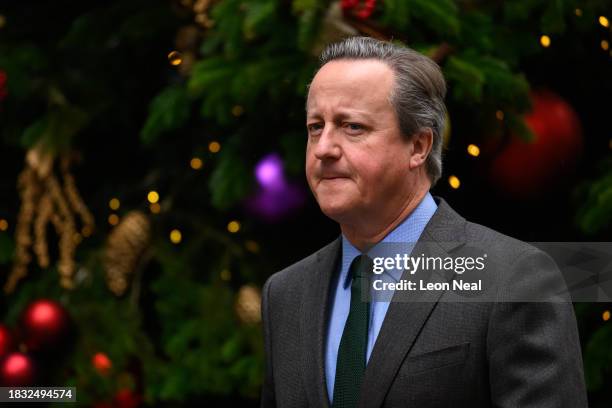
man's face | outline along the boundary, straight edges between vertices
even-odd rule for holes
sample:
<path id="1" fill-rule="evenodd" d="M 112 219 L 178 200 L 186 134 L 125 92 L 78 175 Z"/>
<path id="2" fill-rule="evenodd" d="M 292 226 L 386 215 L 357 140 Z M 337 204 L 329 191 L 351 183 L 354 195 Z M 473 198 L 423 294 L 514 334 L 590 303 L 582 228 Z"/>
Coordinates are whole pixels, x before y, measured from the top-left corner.
<path id="1" fill-rule="evenodd" d="M 374 60 L 335 60 L 324 65 L 315 76 L 310 87 L 307 104 L 307 122 L 308 138 L 306 156 L 306 174 L 309 185 L 323 213 L 340 223 L 351 223 L 364 217 L 392 216 L 409 196 L 415 180 L 408 167 L 413 145 L 401 136 L 396 114 L 389 100 L 390 93 L 394 84 L 394 73 L 385 63 Z"/>

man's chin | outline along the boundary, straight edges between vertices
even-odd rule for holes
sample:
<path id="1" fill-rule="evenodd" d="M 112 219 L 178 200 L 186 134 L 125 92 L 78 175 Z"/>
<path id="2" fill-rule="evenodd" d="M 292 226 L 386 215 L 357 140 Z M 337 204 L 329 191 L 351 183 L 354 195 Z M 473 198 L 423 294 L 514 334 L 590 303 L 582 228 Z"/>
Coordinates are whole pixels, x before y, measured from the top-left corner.
<path id="1" fill-rule="evenodd" d="M 341 223 L 350 217 L 351 214 L 354 213 L 354 207 L 346 203 L 336 202 L 330 203 L 319 203 L 321 211 L 328 217 L 337 222 Z"/>

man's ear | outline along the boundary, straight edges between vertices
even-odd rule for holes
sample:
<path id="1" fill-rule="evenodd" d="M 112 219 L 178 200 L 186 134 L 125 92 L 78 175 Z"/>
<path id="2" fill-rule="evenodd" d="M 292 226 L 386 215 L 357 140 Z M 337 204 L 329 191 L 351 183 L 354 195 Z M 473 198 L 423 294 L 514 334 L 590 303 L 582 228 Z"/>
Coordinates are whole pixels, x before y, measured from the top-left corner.
<path id="1" fill-rule="evenodd" d="M 409 160 L 409 166 L 411 170 L 423 165 L 432 149 L 433 141 L 433 133 L 431 128 L 422 128 L 412 135 L 411 141 L 412 145 L 412 152 L 411 156 Z"/>

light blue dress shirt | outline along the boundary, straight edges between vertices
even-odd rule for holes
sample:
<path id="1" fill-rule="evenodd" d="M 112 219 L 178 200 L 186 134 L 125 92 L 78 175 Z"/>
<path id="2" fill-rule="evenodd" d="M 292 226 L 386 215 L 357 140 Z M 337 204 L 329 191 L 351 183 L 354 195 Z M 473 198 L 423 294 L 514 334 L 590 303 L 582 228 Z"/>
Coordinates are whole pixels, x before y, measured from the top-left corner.
<path id="1" fill-rule="evenodd" d="M 333 394 L 338 350 L 346 321 L 349 313 L 351 294 L 351 283 L 347 276 L 351 261 L 362 253 L 356 248 L 342 234 L 342 260 L 340 274 L 335 286 L 331 288 L 332 292 L 325 350 L 325 371 L 328 395 L 331 405 Z M 428 192 L 417 207 L 393 230 L 378 244 L 367 253 L 373 252 L 382 243 L 402 243 L 413 244 L 417 242 L 425 227 L 437 209 L 437 204 Z M 367 360 L 369 360 L 375 342 L 380 330 L 390 302 L 386 301 L 371 301 L 370 306 L 370 316 L 367 349 Z M 377 276 L 384 281 L 400 281 L 402 270 L 392 270 Z M 409 256 L 412 245 L 406 245 L 406 252 Z"/>

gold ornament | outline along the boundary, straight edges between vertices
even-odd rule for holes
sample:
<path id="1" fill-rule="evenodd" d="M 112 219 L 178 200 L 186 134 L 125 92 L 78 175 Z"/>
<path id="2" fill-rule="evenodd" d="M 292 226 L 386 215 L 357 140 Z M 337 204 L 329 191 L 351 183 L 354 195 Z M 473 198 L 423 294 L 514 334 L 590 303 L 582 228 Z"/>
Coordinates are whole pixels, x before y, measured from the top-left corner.
<path id="1" fill-rule="evenodd" d="M 122 217 L 121 222 L 112 231 L 109 235 L 104 254 L 104 261 L 106 273 L 106 279 L 108 287 L 115 295 L 120 296 L 124 294 L 129 284 L 130 279 L 135 273 L 137 269 L 146 263 L 147 256 L 151 235 L 151 224 L 149 218 L 140 211 L 132 211 Z"/>
<path id="2" fill-rule="evenodd" d="M 255 285 L 243 285 L 240 289 L 237 295 L 235 303 L 235 311 L 241 322 L 250 325 L 259 323 L 261 319 L 261 292 Z"/>
<path id="3" fill-rule="evenodd" d="M 64 183 L 63 187 L 53 171 L 55 158 L 40 143 L 26 153 L 26 164 L 18 179 L 18 188 L 21 200 L 16 229 L 16 252 L 12 270 L 4 287 L 5 294 L 13 292 L 18 282 L 27 275 L 28 266 L 32 258 L 29 252 L 31 246 L 41 268 L 47 268 L 50 264 L 47 240 L 47 225 L 51 223 L 59 237 L 59 253 L 58 268 L 61 286 L 68 289 L 73 287 L 73 275 L 75 271 L 74 253 L 80 241 L 75 239 L 77 235 L 76 228 L 75 213 L 80 216 L 84 231 L 92 232 L 94 227 L 94 219 L 81 198 L 69 168 L 73 155 L 67 154 L 60 158 L 62 176 Z"/>

